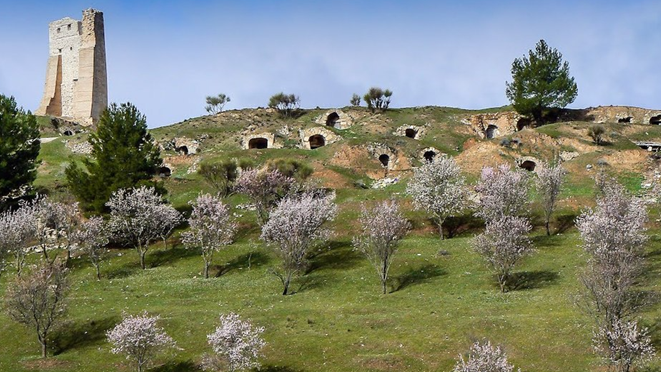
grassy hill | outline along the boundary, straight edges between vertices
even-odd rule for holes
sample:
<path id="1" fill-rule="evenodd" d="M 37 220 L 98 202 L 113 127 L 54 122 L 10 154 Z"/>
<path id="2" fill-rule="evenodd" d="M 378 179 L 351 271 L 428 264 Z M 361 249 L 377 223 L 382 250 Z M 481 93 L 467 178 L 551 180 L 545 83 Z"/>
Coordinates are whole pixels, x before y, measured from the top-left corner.
<path id="1" fill-rule="evenodd" d="M 631 141 L 661 141 L 661 126 L 605 122 L 607 145 L 596 147 L 586 133 L 593 121 L 571 120 L 504 133 L 491 139 L 481 138 L 476 128 L 476 115 L 488 115 L 481 123 L 490 125 L 489 115 L 502 115 L 508 108 L 475 111 L 438 107 L 394 109 L 376 115 L 358 107 L 341 110 L 353 119 L 352 126 L 341 130 L 324 124 L 330 110 L 307 110 L 289 119 L 265 109 L 233 111 L 193 119 L 151 131 L 155 139 L 164 145 L 163 155 L 173 174 L 163 180 L 175 207 L 184 210 L 200 191 L 211 191 L 194 171 L 201 161 L 248 157 L 259 164 L 278 158 L 303 160 L 315 169 L 311 179 L 323 186 L 336 188 L 340 214 L 330 227 L 335 231 L 333 238 L 315 251 L 309 271 L 293 283 L 294 296 L 281 296 L 279 281 L 269 270 L 279 262 L 260 241 L 253 211 L 236 207 L 248 201 L 238 194 L 227 198 L 241 227 L 237 241 L 217 256 L 210 280 L 201 279 L 202 260 L 196 252 L 183 249 L 177 231 L 166 248 L 157 243 L 147 254 L 148 270 L 140 270 L 136 252 L 126 249 L 113 249 L 111 258 L 102 268 L 103 281 L 96 282 L 92 266 L 83 257 L 75 259 L 71 269 L 72 286 L 68 322 L 55 334 L 54 357 L 40 361 L 36 336 L 0 313 L 0 335 L 4 340 L 0 361 L 1 371 L 83 371 L 132 370 L 122 357 L 111 354 L 104 333 L 120 320 L 123 312 L 137 313 L 143 310 L 162 316 L 161 324 L 181 348 L 157 358 L 153 371 L 194 371 L 207 349 L 206 336 L 214 330 L 219 314 L 234 311 L 266 328 L 264 336 L 267 342 L 262 370 L 283 372 L 322 371 L 451 371 L 458 355 L 466 351 L 473 341 L 486 338 L 505 347 L 511 362 L 524 371 L 604 371 L 591 349 L 592 322 L 573 302 L 580 288 L 577 276 L 587 262 L 572 222 L 581 209 L 594 203 L 593 175 L 601 167 L 618 178 L 636 193 L 653 178 L 658 161 Z M 517 289 L 501 294 L 493 276 L 470 246 L 471 237 L 482 230 L 481 222 L 467 216 L 450 220 L 455 237 L 441 241 L 426 215 L 413 210 L 404 189 L 412 168 L 421 164 L 425 150 L 431 149 L 454 155 L 471 181 L 477 179 L 481 166 L 502 163 L 518 165 L 522 158 L 545 162 L 562 153 L 572 159 L 563 163 L 570 172 L 553 225 L 557 235 L 546 237 L 537 204 L 532 203 L 536 254 L 526 258 L 516 271 Z M 393 197 L 399 198 L 414 229 L 403 242 L 392 270 L 389 295 L 380 295 L 379 280 L 370 264 L 350 247 L 361 204 Z M 68 162 L 81 160 L 85 155 L 71 153 L 72 145 L 86 141 L 85 132 L 43 143 L 37 186 L 60 198 L 67 194 L 62 173 Z M 653 209 L 645 289 L 658 292 L 661 281 L 661 243 Z M 299 148 L 307 140 L 298 133 L 320 127 L 334 135 L 336 142 L 311 150 Z M 661 307 L 655 303 L 643 309 L 642 324 L 651 327 L 656 348 L 661 348 Z M 242 149 L 247 137 L 271 133 L 280 148 Z M 387 173 L 378 156 L 390 154 L 387 176 L 398 181 L 383 188 L 369 188 Z M 394 133 L 407 125 L 425 130 L 417 139 Z M 13 275 L 11 269 L 0 278 L 0 292 Z M 183 147 L 198 146 L 197 153 L 182 154 Z M 658 359 L 650 370 L 661 370 Z"/>

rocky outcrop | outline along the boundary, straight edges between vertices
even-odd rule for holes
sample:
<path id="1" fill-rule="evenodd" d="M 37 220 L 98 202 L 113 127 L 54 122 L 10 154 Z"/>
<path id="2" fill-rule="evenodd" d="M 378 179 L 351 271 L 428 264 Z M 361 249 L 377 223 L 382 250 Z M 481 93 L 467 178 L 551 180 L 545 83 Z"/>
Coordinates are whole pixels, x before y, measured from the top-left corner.
<path id="1" fill-rule="evenodd" d="M 350 115 L 346 113 L 341 110 L 328 110 L 323 114 L 316 118 L 315 123 L 328 126 L 338 129 L 346 129 L 352 126 L 354 122 L 354 118 Z"/>
<path id="2" fill-rule="evenodd" d="M 299 135 L 301 142 L 301 147 L 305 149 L 313 149 L 327 145 L 328 145 L 342 139 L 331 131 L 322 127 L 312 127 L 314 128 L 303 129 L 299 130 Z"/>
<path id="3" fill-rule="evenodd" d="M 487 139 L 500 137 L 509 135 L 524 128 L 529 124 L 529 120 L 515 112 L 511 111 L 506 112 L 490 113 L 472 115 L 462 121 L 464 124 L 469 125 L 472 131 L 480 138 Z"/>
<path id="4" fill-rule="evenodd" d="M 261 133 L 253 133 L 244 135 L 242 139 L 242 149 L 257 149 L 278 148 L 282 147 L 280 143 L 276 142 L 275 134 L 266 132 Z"/>
<path id="5" fill-rule="evenodd" d="M 398 127 L 393 134 L 397 136 L 405 136 L 414 139 L 418 140 L 425 134 L 426 128 L 423 126 L 407 125 L 403 125 Z"/>

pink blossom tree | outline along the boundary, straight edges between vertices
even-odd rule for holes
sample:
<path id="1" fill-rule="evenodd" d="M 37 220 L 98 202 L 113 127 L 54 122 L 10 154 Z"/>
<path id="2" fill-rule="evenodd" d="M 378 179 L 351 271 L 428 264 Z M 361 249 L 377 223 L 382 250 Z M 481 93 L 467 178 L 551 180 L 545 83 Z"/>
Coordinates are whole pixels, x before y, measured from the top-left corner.
<path id="1" fill-rule="evenodd" d="M 151 243 L 161 237 L 165 223 L 174 223 L 170 217 L 173 207 L 163 203 L 161 197 L 153 187 L 142 186 L 136 189 L 121 189 L 113 193 L 110 199 L 106 204 L 110 209 L 110 217 L 109 224 L 115 239 L 131 245 L 135 248 L 139 255 L 141 268 L 146 269 L 145 257 Z"/>
<path id="2" fill-rule="evenodd" d="M 259 368 L 260 364 L 258 360 L 261 355 L 261 350 L 266 344 L 261 335 L 264 331 L 264 327 L 254 327 L 250 321 L 240 319 L 239 315 L 233 313 L 220 316 L 220 324 L 215 331 L 207 336 L 208 342 L 212 346 L 213 354 L 205 356 L 203 364 L 205 370 L 216 371 L 226 368 L 230 372 Z"/>
<path id="3" fill-rule="evenodd" d="M 636 321 L 627 321 L 615 320 L 611 325 L 599 327 L 593 338 L 594 347 L 596 352 L 600 354 L 609 365 L 619 372 L 630 372 L 635 366 L 644 364 L 652 359 L 656 353 L 650 337 L 648 329 L 639 327 Z"/>
<path id="4" fill-rule="evenodd" d="M 399 241 L 406 235 L 410 228 L 408 221 L 404 218 L 399 210 L 398 204 L 394 200 L 378 203 L 373 209 L 368 209 L 363 206 L 360 219 L 361 227 L 361 234 L 353 239 L 353 244 L 356 249 L 364 254 L 372 264 L 378 273 L 381 283 L 383 295 L 387 293 L 387 282 L 390 268 L 399 245 Z"/>
<path id="5" fill-rule="evenodd" d="M 72 234 L 72 240 L 76 245 L 79 251 L 86 254 L 96 271 L 97 280 L 101 280 L 100 268 L 101 262 L 106 258 L 108 251 L 107 245 L 109 241 L 109 233 L 107 225 L 102 217 L 92 217 L 89 220 L 82 222 L 80 228 Z"/>
<path id="6" fill-rule="evenodd" d="M 506 165 L 501 165 L 495 168 L 489 167 L 482 168 L 481 177 L 476 187 L 476 191 L 479 193 L 480 199 L 475 215 L 482 218 L 487 222 L 496 220 L 504 216 L 521 216 L 527 214 L 529 194 L 529 182 L 527 174 L 519 170 L 514 170 L 510 167 Z"/>
<path id="7" fill-rule="evenodd" d="M 246 195 L 250 198 L 256 209 L 257 213 L 258 223 L 263 226 L 269 220 L 269 214 L 282 198 L 289 194 L 297 187 L 297 183 L 294 178 L 285 176 L 277 170 L 259 170 L 251 169 L 242 172 L 235 184 L 235 190 Z"/>
<path id="8" fill-rule="evenodd" d="M 444 238 L 442 225 L 448 217 L 452 217 L 462 212 L 467 207 L 467 192 L 464 178 L 461 174 L 461 170 L 452 157 L 443 155 L 414 169 L 414 174 L 407 186 L 407 193 L 412 196 L 414 208 L 424 210 L 432 215 L 439 229 L 440 238 Z"/>
<path id="9" fill-rule="evenodd" d="M 33 203 L 21 203 L 19 208 L 13 211 L 6 211 L 0 214 L 0 252 L 1 266 L 0 274 L 5 267 L 6 258 L 13 254 L 15 262 L 15 268 L 18 276 L 20 276 L 25 263 L 26 249 L 31 240 L 33 239 L 36 232 L 36 227 Z"/>
<path id="10" fill-rule="evenodd" d="M 471 346 L 466 359 L 460 354 L 459 359 L 452 372 L 513 372 L 515 367 L 508 362 L 506 353 L 498 346 L 494 347 L 489 340 L 483 343 L 478 341 Z"/>
<path id="11" fill-rule="evenodd" d="M 166 348 L 176 346 L 174 341 L 164 330 L 156 324 L 160 317 L 158 316 L 150 316 L 146 311 L 139 315 L 125 315 L 123 321 L 107 332 L 107 339 L 112 345 L 111 353 L 116 354 L 124 354 L 126 358 L 134 363 L 137 371 L 142 372 L 144 369 L 157 353 Z"/>
<path id="12" fill-rule="evenodd" d="M 475 237 L 472 243 L 474 249 L 478 253 L 485 259 L 489 266 L 496 274 L 502 292 L 507 291 L 507 283 L 513 269 L 520 259 L 532 251 L 532 241 L 529 239 L 528 234 L 532 227 L 526 218 L 510 216 L 502 216 L 500 218 L 487 222 L 485 232 Z"/>
<path id="13" fill-rule="evenodd" d="M 63 316 L 66 308 L 65 301 L 68 289 L 67 270 L 63 265 L 56 263 L 42 262 L 35 270 L 27 275 L 17 276 L 13 282 L 9 284 L 5 297 L 5 306 L 11 319 L 32 329 L 36 332 L 38 340 L 41 346 L 41 357 L 46 359 L 50 332 Z"/>
<path id="14" fill-rule="evenodd" d="M 298 195 L 290 195 L 280 201 L 267 222 L 262 227 L 262 232 L 260 238 L 270 246 L 282 261 L 282 271 L 273 272 L 281 279 L 284 287 L 283 295 L 287 295 L 292 276 L 306 268 L 308 263 L 307 256 L 314 243 L 325 240 L 329 235 L 329 231 L 323 228 L 324 223 L 334 219 L 338 209 L 334 202 L 335 194 L 319 196 L 312 192 L 305 192 Z"/>
<path id="15" fill-rule="evenodd" d="M 215 197 L 208 194 L 205 194 L 198 197 L 193 205 L 193 210 L 189 219 L 190 230 L 183 234 L 183 241 L 186 246 L 190 248 L 200 248 L 202 257 L 204 261 L 204 277 L 209 278 L 209 267 L 212 263 L 213 253 L 232 242 L 237 226 L 231 219 L 229 207 L 223 203 L 219 197 Z"/>
<path id="16" fill-rule="evenodd" d="M 536 170 L 537 176 L 535 180 L 538 194 L 540 196 L 544 213 L 545 224 L 547 235 L 550 235 L 550 219 L 556 207 L 557 201 L 562 188 L 566 171 L 560 164 L 552 164 L 542 163 Z"/>

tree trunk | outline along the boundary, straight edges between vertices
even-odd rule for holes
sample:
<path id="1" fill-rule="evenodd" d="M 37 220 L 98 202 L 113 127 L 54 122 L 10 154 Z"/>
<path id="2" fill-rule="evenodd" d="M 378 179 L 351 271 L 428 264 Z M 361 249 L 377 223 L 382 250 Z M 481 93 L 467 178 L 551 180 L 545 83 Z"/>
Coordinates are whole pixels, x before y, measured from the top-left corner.
<path id="1" fill-rule="evenodd" d="M 100 269 L 100 265 L 95 265 L 96 273 L 97 280 L 99 281 L 101 280 Z"/>
<path id="2" fill-rule="evenodd" d="M 41 357 L 43 358 L 47 358 L 47 341 L 45 337 L 42 338 L 44 339 L 40 339 L 41 347 Z"/>
<path id="3" fill-rule="evenodd" d="M 146 269 L 145 259 L 146 251 L 142 251 L 141 249 L 140 254 L 140 263 L 141 267 L 143 270 Z"/>
<path id="4" fill-rule="evenodd" d="M 66 260 L 67 264 L 69 263 L 72 257 L 71 256 L 71 249 L 69 248 L 67 248 L 67 258 Z"/>
<path id="5" fill-rule="evenodd" d="M 387 294 L 387 259 L 383 261 L 383 265 L 381 277 L 382 285 L 382 294 Z"/>
<path id="6" fill-rule="evenodd" d="M 288 288 L 290 284 L 291 276 L 291 274 L 287 274 L 287 276 L 283 283 L 284 285 L 283 295 L 287 295 L 288 293 Z"/>
<path id="7" fill-rule="evenodd" d="M 438 227 L 441 241 L 442 240 L 444 240 L 443 225 L 444 220 L 440 219 L 438 219 L 437 224 L 438 222 Z"/>
<path id="8" fill-rule="evenodd" d="M 501 293 L 505 293 L 506 291 L 506 287 L 507 277 L 506 275 L 503 275 L 499 276 L 499 282 L 501 290 Z"/>
<path id="9" fill-rule="evenodd" d="M 204 278 L 207 279 L 209 278 L 209 265 L 210 265 L 209 261 L 206 261 L 205 259 L 204 266 Z"/>
<path id="10" fill-rule="evenodd" d="M 548 217 L 545 222 L 546 232 L 547 232 L 547 236 L 550 236 L 551 235 L 550 230 L 550 220 Z"/>
<path id="11" fill-rule="evenodd" d="M 46 247 L 44 244 L 42 247 L 42 252 L 45 259 L 47 260 L 49 259 Z"/>

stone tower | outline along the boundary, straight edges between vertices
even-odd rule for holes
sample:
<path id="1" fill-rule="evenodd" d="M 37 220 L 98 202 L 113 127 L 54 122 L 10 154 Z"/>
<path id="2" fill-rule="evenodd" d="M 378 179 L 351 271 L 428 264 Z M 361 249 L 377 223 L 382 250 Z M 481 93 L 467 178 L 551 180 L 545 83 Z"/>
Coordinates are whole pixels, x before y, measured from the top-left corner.
<path id="1" fill-rule="evenodd" d="M 82 22 L 68 17 L 49 23 L 49 54 L 44 94 L 39 107 L 34 113 L 38 115 L 48 115 L 70 119 L 84 125 L 92 125 L 97 121 L 101 113 L 108 106 L 106 61 L 103 12 L 92 9 L 83 10 Z"/>

